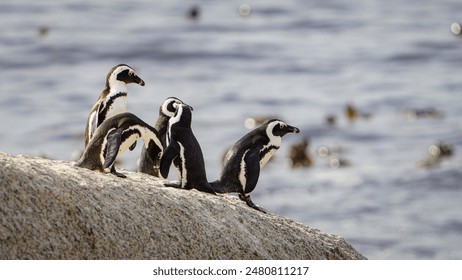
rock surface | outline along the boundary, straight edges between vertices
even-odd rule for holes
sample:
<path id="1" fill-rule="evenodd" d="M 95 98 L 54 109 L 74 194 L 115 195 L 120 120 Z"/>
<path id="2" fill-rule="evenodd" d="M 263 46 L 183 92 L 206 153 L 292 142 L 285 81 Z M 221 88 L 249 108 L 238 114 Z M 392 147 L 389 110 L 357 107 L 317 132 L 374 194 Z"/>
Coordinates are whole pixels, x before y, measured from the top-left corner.
<path id="1" fill-rule="evenodd" d="M 264 214 L 250 208 L 234 196 L 210 195 L 193 190 L 189 191 L 163 187 L 160 180 L 145 174 L 123 171 L 129 178 L 124 179 L 111 175 L 74 167 L 72 162 L 60 161 L 22 156 L 13 156 L 0 152 L 0 259 L 289 259 L 365 259 L 340 236 L 325 233 L 273 214 Z"/>

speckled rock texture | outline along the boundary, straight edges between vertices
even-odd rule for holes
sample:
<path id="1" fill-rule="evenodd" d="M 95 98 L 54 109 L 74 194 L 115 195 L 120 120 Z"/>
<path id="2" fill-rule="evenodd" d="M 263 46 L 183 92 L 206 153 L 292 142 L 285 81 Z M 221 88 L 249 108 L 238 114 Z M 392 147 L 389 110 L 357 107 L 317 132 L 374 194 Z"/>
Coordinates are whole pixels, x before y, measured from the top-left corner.
<path id="1" fill-rule="evenodd" d="M 338 235 L 324 233 L 278 215 L 261 213 L 248 207 L 236 197 L 228 195 L 211 195 L 192 190 L 182 190 L 164 187 L 161 180 L 144 174 L 122 170 L 128 178 L 119 178 L 111 174 L 104 174 L 76 167 L 71 162 L 10 155 L 0 152 L 0 259 L 214 259 L 366 259 Z"/>

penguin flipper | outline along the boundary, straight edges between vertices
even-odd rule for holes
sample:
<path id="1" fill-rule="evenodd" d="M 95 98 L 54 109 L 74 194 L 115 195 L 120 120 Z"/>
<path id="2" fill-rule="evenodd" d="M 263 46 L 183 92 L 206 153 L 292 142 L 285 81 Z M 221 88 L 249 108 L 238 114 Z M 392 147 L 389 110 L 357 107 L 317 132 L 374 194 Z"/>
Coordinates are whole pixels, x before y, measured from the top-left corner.
<path id="1" fill-rule="evenodd" d="M 253 191 L 255 188 L 257 184 L 259 178 L 260 170 L 260 162 L 259 154 L 258 150 L 252 150 L 248 152 L 247 152 L 244 158 L 245 165 L 246 167 L 245 173 L 246 178 L 246 182 L 244 190 L 244 193 L 247 194 Z"/>
<path id="2" fill-rule="evenodd" d="M 177 142 L 171 142 L 170 144 L 165 150 L 161 158 L 160 163 L 160 171 L 161 175 L 163 178 L 167 178 L 172 161 L 178 156 L 180 151 L 179 146 Z"/>
<path id="3" fill-rule="evenodd" d="M 105 169 L 112 165 L 114 162 L 118 154 L 120 145 L 121 144 L 122 132 L 121 130 L 112 130 L 107 136 L 107 142 L 105 160 L 103 166 L 104 170 Z"/>

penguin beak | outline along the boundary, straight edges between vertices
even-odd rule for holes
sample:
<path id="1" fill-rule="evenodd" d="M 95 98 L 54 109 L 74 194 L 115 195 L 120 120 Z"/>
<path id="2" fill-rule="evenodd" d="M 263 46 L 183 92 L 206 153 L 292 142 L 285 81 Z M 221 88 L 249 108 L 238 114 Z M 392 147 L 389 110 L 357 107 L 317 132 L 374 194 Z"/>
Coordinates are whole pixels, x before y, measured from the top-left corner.
<path id="1" fill-rule="evenodd" d="M 145 82 L 138 76 L 137 75 L 133 76 L 133 82 L 138 84 L 142 86 L 145 86 Z"/>
<path id="2" fill-rule="evenodd" d="M 288 133 L 298 133 L 301 131 L 296 127 L 292 127 L 294 126 L 287 125 L 286 129 Z"/>

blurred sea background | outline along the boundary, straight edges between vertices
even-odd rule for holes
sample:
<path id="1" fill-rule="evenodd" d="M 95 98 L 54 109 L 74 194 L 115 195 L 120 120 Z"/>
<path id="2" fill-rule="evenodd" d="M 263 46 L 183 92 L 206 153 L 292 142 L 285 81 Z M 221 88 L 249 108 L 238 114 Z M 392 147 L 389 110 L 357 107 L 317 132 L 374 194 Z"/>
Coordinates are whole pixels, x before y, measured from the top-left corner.
<path id="1" fill-rule="evenodd" d="M 462 1 L 443 0 L 401 1 L 292 0 L 218 1 L 57 1 L 5 0 L 0 2 L 0 151 L 72 161 L 83 146 L 83 134 L 88 113 L 104 86 L 107 73 L 113 65 L 128 63 L 146 83 L 145 87 L 129 84 L 129 110 L 151 124 L 157 118 L 159 106 L 166 97 L 175 96 L 194 107 L 192 127 L 204 153 L 209 181 L 215 180 L 219 175 L 222 157 L 228 147 L 250 130 L 244 126 L 246 118 L 276 116 L 301 129 L 301 133 L 287 135 L 273 160 L 262 170 L 256 190 L 252 194 L 254 202 L 270 211 L 326 232 L 341 235 L 368 259 L 462 259 L 462 249 L 462 38 L 450 33 L 451 24 L 462 20 Z M 292 146 L 307 139 L 306 155 L 312 161 L 310 166 L 293 168 L 289 155 Z M 139 144 L 135 151 L 125 153 L 119 166 L 133 171 L 140 153 Z M 349 118 L 344 114 L 347 106 L 356 114 Z"/>

